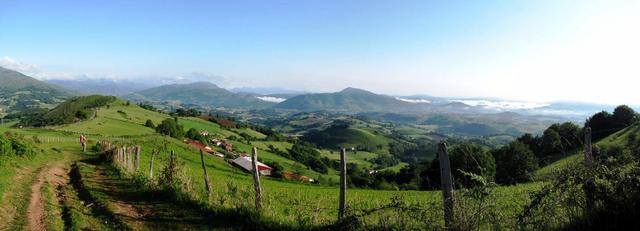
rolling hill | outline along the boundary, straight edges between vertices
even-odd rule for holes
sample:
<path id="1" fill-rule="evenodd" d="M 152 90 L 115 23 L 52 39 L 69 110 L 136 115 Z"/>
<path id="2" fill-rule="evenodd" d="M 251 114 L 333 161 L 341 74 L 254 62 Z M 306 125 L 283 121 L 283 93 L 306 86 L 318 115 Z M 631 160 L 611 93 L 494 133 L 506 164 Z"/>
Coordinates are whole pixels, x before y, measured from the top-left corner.
<path id="1" fill-rule="evenodd" d="M 314 111 L 325 110 L 330 111 L 353 112 L 378 111 L 403 110 L 411 109 L 413 105 L 410 103 L 402 101 L 390 96 L 376 94 L 368 91 L 354 88 L 347 88 L 339 92 L 333 93 L 324 93 L 300 95 L 289 99 L 275 106 L 275 108 L 305 111 Z"/>
<path id="2" fill-rule="evenodd" d="M 43 82 L 15 71 L 0 67 L 0 116 L 1 116 L 14 112 L 41 107 L 50 108 L 72 96 L 76 94 L 61 87 Z"/>
<path id="3" fill-rule="evenodd" d="M 234 93 L 208 82 L 198 82 L 187 84 L 174 84 L 161 86 L 137 92 L 123 97 L 136 101 L 142 101 L 159 103 L 168 102 L 173 102 L 182 105 L 193 105 L 208 108 L 248 108 L 252 109 L 269 107 L 274 104 L 269 102 L 261 100 L 253 96 Z"/>
<path id="4" fill-rule="evenodd" d="M 52 80 L 47 80 L 47 82 L 61 86 L 63 86 L 68 89 L 79 92 L 83 94 L 92 94 L 107 95 L 118 96 L 130 94 L 157 86 L 150 83 L 146 83 L 141 81 L 125 80 L 101 79 L 56 79 Z"/>
<path id="5" fill-rule="evenodd" d="M 535 174 L 538 178 L 545 178 L 551 176 L 555 172 L 568 167 L 568 166 L 578 164 L 582 164 L 584 160 L 584 152 L 580 149 L 563 158 L 552 163 L 537 170 Z M 640 137 L 640 123 L 635 124 L 617 132 L 602 139 L 594 143 L 594 147 L 604 146 L 616 144 L 625 145 L 630 138 L 631 137 Z"/>

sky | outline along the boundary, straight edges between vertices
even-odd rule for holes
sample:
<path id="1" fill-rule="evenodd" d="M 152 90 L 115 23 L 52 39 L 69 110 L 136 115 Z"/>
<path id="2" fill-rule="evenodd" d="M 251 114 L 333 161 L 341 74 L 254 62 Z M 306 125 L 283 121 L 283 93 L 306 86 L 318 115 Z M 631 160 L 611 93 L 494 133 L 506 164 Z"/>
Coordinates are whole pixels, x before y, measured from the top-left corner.
<path id="1" fill-rule="evenodd" d="M 449 97 L 491 97 L 538 102 L 575 101 L 616 104 L 640 104 L 640 96 L 637 92 L 640 79 L 640 1 L 566 1 L 562 0 L 512 1 L 380 1 L 376 0 L 230 1 L 50 1 L 0 1 L 0 65 L 20 71 L 40 79 L 106 78 L 152 81 L 210 81 L 224 87 L 277 87 L 314 92 L 337 91 L 350 86 L 393 95 L 429 95 Z"/>

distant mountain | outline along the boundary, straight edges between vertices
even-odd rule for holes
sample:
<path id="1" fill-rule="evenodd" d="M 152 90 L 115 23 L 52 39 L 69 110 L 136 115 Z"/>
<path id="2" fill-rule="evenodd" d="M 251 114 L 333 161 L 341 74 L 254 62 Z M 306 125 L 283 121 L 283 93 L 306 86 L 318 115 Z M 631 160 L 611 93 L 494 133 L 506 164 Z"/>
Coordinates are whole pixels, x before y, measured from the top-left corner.
<path id="1" fill-rule="evenodd" d="M 365 90 L 353 88 L 347 88 L 339 92 L 333 93 L 321 93 L 300 95 L 289 99 L 275 106 L 274 108 L 307 111 L 313 111 L 324 110 L 331 111 L 354 112 L 379 111 L 402 110 L 408 110 L 412 108 L 414 104 L 400 100 L 390 96 L 376 94 Z"/>
<path id="2" fill-rule="evenodd" d="M 43 82 L 15 71 L 0 67 L 0 116 L 13 112 L 20 111 L 27 109 L 42 107 L 50 108 L 63 101 L 76 93 L 65 89 L 61 87 Z"/>
<path id="3" fill-rule="evenodd" d="M 158 85 L 148 84 L 140 81 L 124 80 L 102 79 L 74 79 L 72 80 L 48 80 L 47 82 L 65 87 L 66 88 L 85 94 L 94 94 L 118 96 L 126 95 L 157 86 Z"/>
<path id="4" fill-rule="evenodd" d="M 242 87 L 238 88 L 232 88 L 228 90 L 235 93 L 246 93 L 260 95 L 297 95 L 304 94 L 307 92 L 275 87 Z"/>
<path id="5" fill-rule="evenodd" d="M 163 102 L 173 102 L 185 105 L 193 105 L 208 108 L 245 108 L 249 109 L 264 108 L 268 107 L 274 104 L 274 103 L 261 100 L 251 95 L 233 93 L 225 89 L 219 87 L 209 82 L 198 82 L 187 84 L 176 84 L 166 85 L 145 90 L 124 96 L 125 98 L 136 101 Z"/>

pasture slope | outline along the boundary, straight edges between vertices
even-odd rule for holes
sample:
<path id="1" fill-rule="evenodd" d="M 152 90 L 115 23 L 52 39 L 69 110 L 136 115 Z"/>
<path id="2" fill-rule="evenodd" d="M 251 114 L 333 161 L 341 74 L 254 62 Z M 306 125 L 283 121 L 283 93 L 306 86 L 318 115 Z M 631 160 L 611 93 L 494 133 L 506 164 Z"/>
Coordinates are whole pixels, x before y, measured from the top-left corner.
<path id="1" fill-rule="evenodd" d="M 537 170 L 534 175 L 538 178 L 543 179 L 548 177 L 552 175 L 556 172 L 571 165 L 578 164 L 582 163 L 584 159 L 584 155 L 582 150 L 576 150 L 567 156 Z M 631 134 L 637 135 L 640 134 L 640 124 L 635 124 L 631 126 L 621 130 L 598 141 L 594 143 L 594 147 L 610 145 L 615 144 L 625 145 Z"/>
<path id="2" fill-rule="evenodd" d="M 175 139 L 157 135 L 152 129 L 142 126 L 148 118 L 157 124 L 170 116 L 154 112 L 118 100 L 106 106 L 98 109 L 94 118 L 82 122 L 39 129 L 19 129 L 0 127 L 0 133 L 10 132 L 23 138 L 38 152 L 34 157 L 17 157 L 6 160 L 0 170 L 0 221 L 0 230 L 29 229 L 48 229 L 147 230 L 168 229 L 177 230 L 196 229 L 323 229 L 331 227 L 337 221 L 338 187 L 325 185 L 311 185 L 263 177 L 262 181 L 264 206 L 259 213 L 255 210 L 252 178 L 249 174 L 234 167 L 224 159 L 211 155 L 205 155 L 206 169 L 212 184 L 212 194 L 208 196 L 205 191 L 199 151 Z M 400 200 L 403 205 L 420 208 L 420 217 L 409 221 L 415 223 L 416 227 L 442 227 L 442 194 L 438 191 L 397 191 L 349 189 L 347 199 L 350 214 L 359 215 L 358 222 L 384 227 L 385 222 L 406 222 L 398 219 L 410 214 L 405 211 L 381 209 Z M 100 140 L 107 140 L 116 145 L 141 146 L 141 165 L 139 171 L 127 173 L 104 162 L 98 150 L 82 153 L 77 140 L 78 133 L 88 134 L 91 148 Z M 512 185 L 493 188 L 494 200 L 506 222 L 505 227 L 515 227 L 517 217 L 524 205 L 530 202 L 529 193 L 541 188 L 545 182 Z M 299 163 L 266 151 L 269 144 L 281 149 L 290 148 L 290 143 L 257 141 L 251 144 L 258 147 L 260 159 L 279 162 L 288 170 L 298 170 L 309 176 L 337 181 L 337 173 L 332 171 L 324 175 L 305 168 Z M 157 186 L 168 163 L 170 150 L 177 153 L 180 181 L 179 187 L 170 193 Z M 229 130 L 207 121 L 196 118 L 181 118 L 179 122 L 186 127 L 206 130 L 224 137 L 238 135 L 237 130 Z M 619 132 L 598 143 L 617 142 L 630 133 L 638 133 L 638 125 Z M 581 161 L 577 154 L 548 166 L 552 169 Z M 359 152 L 348 156 L 349 161 L 360 162 L 373 157 L 372 153 Z M 251 145 L 240 142 L 233 142 L 241 152 L 249 152 Z M 337 154 L 323 149 L 322 154 L 335 160 Z M 152 153 L 157 153 L 152 170 L 150 164 Z M 539 175 L 552 171 L 545 168 L 539 170 Z M 149 174 L 151 170 L 155 173 L 152 179 Z"/>

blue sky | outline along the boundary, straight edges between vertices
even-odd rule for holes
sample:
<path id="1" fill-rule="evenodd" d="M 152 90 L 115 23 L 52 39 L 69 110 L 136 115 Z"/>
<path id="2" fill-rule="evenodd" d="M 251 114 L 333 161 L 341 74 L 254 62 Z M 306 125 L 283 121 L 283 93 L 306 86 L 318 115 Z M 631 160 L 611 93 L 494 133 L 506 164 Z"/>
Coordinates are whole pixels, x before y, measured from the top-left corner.
<path id="1" fill-rule="evenodd" d="M 420 94 L 463 97 L 483 96 L 535 101 L 569 100 L 640 104 L 640 95 L 621 93 L 635 90 L 640 76 L 640 26 L 640 3 L 636 1 L 332 1 L 99 1 L 21 1 L 0 1 L 0 64 L 22 70 L 39 78 L 113 78 L 152 79 L 157 77 L 190 80 L 209 80 L 225 87 L 281 87 L 311 91 L 335 91 L 350 85 L 382 93 L 403 95 Z"/>

